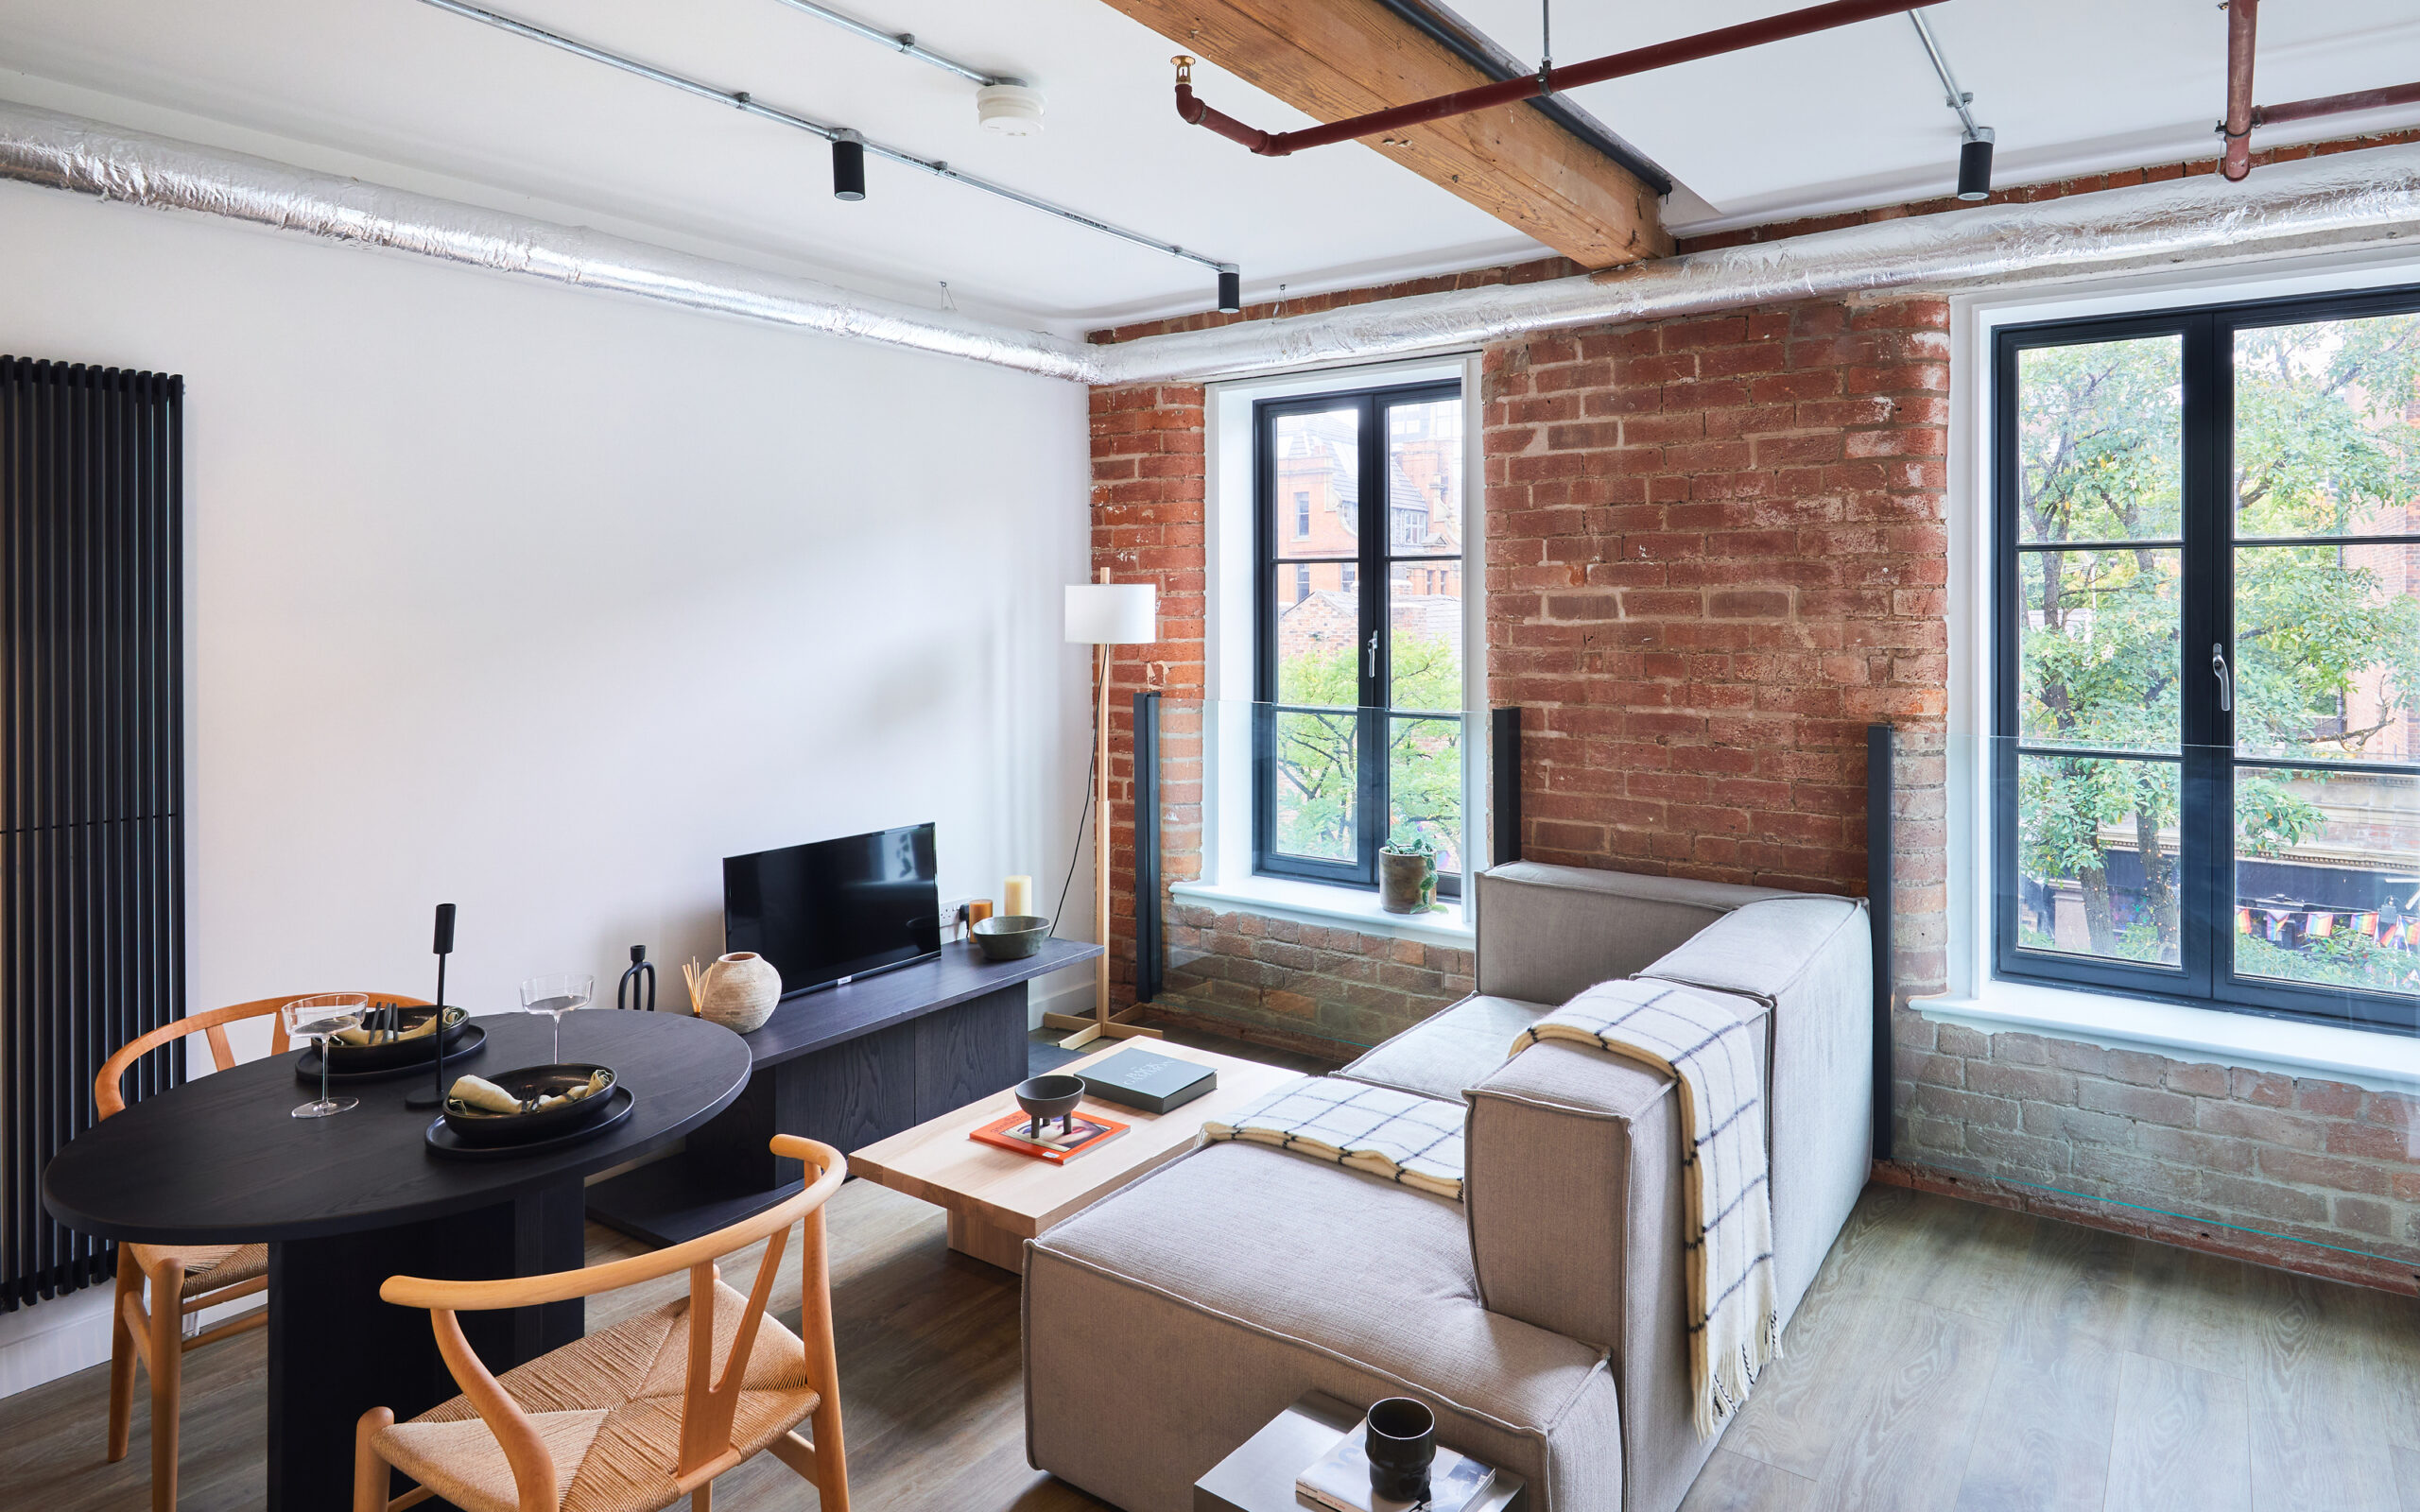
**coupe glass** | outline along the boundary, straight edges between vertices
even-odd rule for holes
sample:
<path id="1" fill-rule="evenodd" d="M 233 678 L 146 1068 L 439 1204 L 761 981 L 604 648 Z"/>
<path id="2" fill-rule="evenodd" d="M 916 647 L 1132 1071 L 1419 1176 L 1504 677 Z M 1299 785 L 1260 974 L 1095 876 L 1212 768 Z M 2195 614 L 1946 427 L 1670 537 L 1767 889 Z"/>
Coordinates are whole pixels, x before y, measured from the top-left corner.
<path id="1" fill-rule="evenodd" d="M 291 1109 L 292 1118 L 321 1118 L 357 1108 L 358 1100 L 353 1097 L 334 1098 L 329 1093 L 328 1038 L 342 1030 L 360 1026 L 369 1001 L 365 993 L 335 993 L 298 998 L 286 1004 L 280 1012 L 289 1039 L 310 1039 L 318 1049 L 321 1067 L 321 1091 L 319 1099 Z"/>
<path id="2" fill-rule="evenodd" d="M 560 1064 L 560 1027 L 562 1015 L 586 1005 L 593 997 L 595 980 L 593 975 L 580 973 L 555 973 L 528 978 L 520 985 L 521 1000 L 526 1012 L 548 1014 L 554 1022 L 552 1063 Z"/>

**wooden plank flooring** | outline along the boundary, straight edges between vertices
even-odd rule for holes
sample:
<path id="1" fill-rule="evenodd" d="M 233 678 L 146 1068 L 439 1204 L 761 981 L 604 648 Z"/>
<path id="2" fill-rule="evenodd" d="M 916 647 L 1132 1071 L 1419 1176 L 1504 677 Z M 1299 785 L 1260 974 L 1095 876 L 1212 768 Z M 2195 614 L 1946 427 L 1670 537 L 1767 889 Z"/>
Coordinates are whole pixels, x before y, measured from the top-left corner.
<path id="1" fill-rule="evenodd" d="M 1871 1188 L 1792 1325 L 1786 1358 L 1771 1370 L 1685 1503 L 1684 1512 L 2091 1510 L 2095 1512 L 2420 1512 L 2420 1303 L 1897 1189 Z M 856 1502 L 872 1512 L 1073 1512 L 1101 1504 L 1031 1469 L 1024 1460 L 1017 1289 L 1012 1278 L 946 1250 L 941 1211 L 865 1182 L 850 1182 L 831 1206 L 837 1322 Z M 105 1366 L 0 1401 L 0 1505 L 53 1512 L 112 1512 L 147 1506 L 147 1414 L 139 1405 L 131 1455 L 115 1467 L 101 1464 Z M 188 1360 L 182 1505 L 189 1512 L 252 1509 L 262 1499 L 264 1342 L 257 1332 Z M 779 1464 L 764 1458 L 721 1479 L 722 1503 L 761 1512 L 805 1512 L 815 1494 Z M 594 1327 L 679 1290 L 678 1278 L 596 1304 Z M 591 1226 L 591 1262 L 633 1252 L 631 1241 Z M 797 1315 L 794 1268 L 774 1305 L 790 1321 Z"/>

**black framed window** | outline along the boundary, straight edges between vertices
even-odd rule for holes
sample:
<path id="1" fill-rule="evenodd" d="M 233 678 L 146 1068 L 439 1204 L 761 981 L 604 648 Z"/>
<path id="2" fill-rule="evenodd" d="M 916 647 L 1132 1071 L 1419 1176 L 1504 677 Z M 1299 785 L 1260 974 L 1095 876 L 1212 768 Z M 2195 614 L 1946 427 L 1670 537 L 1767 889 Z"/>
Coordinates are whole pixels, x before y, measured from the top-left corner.
<path id="1" fill-rule="evenodd" d="M 2002 329 L 1994 365 L 1994 962 L 1996 974 L 2228 1008 L 2420 1030 L 2420 288 Z"/>
<path id="2" fill-rule="evenodd" d="M 1460 384 L 1430 384 L 1264 401 L 1255 404 L 1255 581 L 1254 868 L 1261 873 L 1374 888 L 1381 844 L 1425 837 L 1438 849 L 1441 894 L 1460 895 L 1463 855 L 1464 558 L 1463 417 Z"/>

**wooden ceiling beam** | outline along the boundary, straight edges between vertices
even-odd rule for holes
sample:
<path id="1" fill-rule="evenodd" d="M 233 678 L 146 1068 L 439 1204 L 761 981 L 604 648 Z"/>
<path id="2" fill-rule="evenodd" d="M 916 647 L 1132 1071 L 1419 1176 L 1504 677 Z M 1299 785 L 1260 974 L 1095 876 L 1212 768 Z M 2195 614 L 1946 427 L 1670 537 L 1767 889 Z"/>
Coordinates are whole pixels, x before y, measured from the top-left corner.
<path id="1" fill-rule="evenodd" d="M 1490 83 L 1492 79 L 1374 0 L 1105 0 L 1108 5 L 1198 56 L 1324 123 Z M 1670 253 L 1672 241 L 1661 223 L 1658 196 L 1636 177 L 1525 104 L 1424 124 L 1360 142 L 1584 266 L 1601 268 Z"/>

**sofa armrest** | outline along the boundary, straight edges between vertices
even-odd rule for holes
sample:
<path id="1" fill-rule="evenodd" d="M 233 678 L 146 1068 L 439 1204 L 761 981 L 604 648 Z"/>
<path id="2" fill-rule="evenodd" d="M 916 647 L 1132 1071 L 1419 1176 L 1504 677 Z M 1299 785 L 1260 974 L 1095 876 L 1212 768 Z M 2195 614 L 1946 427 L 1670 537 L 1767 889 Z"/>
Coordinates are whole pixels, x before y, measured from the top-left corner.
<path id="1" fill-rule="evenodd" d="M 1862 900 L 1796 895 L 1740 908 L 1640 972 L 1641 976 L 1725 993 L 1769 1010 L 1769 1133 L 1775 1280 L 1781 1317 L 1787 1324 L 1866 1184 L 1871 1171 L 1874 1018 L 1871 919 Z"/>
<path id="2" fill-rule="evenodd" d="M 1634 975 L 1736 909 L 1753 902 L 1798 896 L 1781 890 L 1516 861 L 1492 868 L 1478 876 L 1478 992 L 1556 1006 L 1596 983 Z"/>
<path id="3" fill-rule="evenodd" d="M 1696 1437 L 1687 1337 L 1679 1099 L 1669 1077 L 1645 1064 L 1570 1042 L 1548 1040 L 1518 1053 L 1468 1092 L 1465 1202 L 1481 1299 L 1489 1310 L 1607 1349 L 1620 1402 L 1626 1507 L 1676 1506 L 1715 1443 Z"/>

